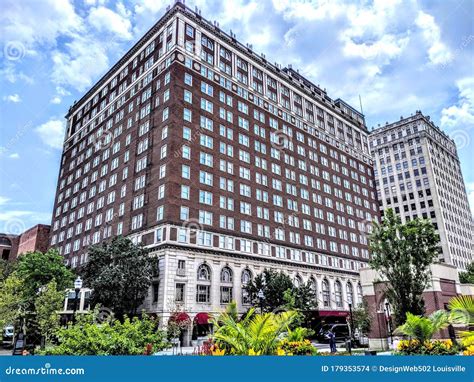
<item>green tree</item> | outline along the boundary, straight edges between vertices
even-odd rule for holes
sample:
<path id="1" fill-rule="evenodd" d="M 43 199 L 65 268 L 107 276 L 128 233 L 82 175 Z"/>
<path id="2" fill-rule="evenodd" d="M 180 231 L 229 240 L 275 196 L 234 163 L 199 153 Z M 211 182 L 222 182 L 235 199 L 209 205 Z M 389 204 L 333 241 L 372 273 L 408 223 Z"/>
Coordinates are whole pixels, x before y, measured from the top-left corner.
<path id="1" fill-rule="evenodd" d="M 372 321 L 372 316 L 370 315 L 367 302 L 365 300 L 357 306 L 353 311 L 353 321 L 354 329 L 358 329 L 362 334 L 366 334 L 370 332 Z"/>
<path id="2" fill-rule="evenodd" d="M 21 317 L 22 317 L 26 314 L 28 306 L 28 301 L 26 297 L 22 281 L 15 272 L 7 278 L 7 279 L 0 283 L 0 328 L 11 324 L 16 325 Z"/>
<path id="3" fill-rule="evenodd" d="M 459 275 L 459 279 L 461 283 L 466 284 L 474 284 L 474 262 L 471 262 L 466 269 L 466 272 L 460 272 Z"/>
<path id="4" fill-rule="evenodd" d="M 252 300 L 253 305 L 260 308 L 260 300 L 257 293 L 262 289 L 264 297 L 262 303 L 263 310 L 268 312 L 285 306 L 286 302 L 284 297 L 286 291 L 295 288 L 290 277 L 282 272 L 277 272 L 266 268 L 262 273 L 256 276 L 246 287 Z"/>
<path id="5" fill-rule="evenodd" d="M 158 321 L 149 317 L 144 314 L 141 318 L 135 317 L 132 319 L 125 317 L 123 323 L 118 320 L 109 321 L 98 324 L 96 322 L 98 311 L 94 311 L 86 314 L 80 315 L 76 323 L 60 329 L 55 332 L 59 343 L 57 346 L 48 347 L 40 353 L 50 355 L 140 355 L 144 353 L 148 345 L 152 345 L 153 351 L 159 351 L 169 346 L 167 341 L 165 332 L 158 328 Z"/>
<path id="6" fill-rule="evenodd" d="M 16 267 L 15 274 L 22 280 L 24 292 L 27 297 L 30 311 L 34 309 L 34 303 L 39 290 L 54 280 L 58 290 L 65 290 L 73 286 L 74 275 L 72 271 L 64 265 L 64 258 L 55 250 L 50 250 L 45 253 L 37 252 L 31 252 L 21 255 L 18 259 L 18 263 Z"/>
<path id="7" fill-rule="evenodd" d="M 60 326 L 60 317 L 58 312 L 62 309 L 64 303 L 65 295 L 64 290 L 58 290 L 56 281 L 54 279 L 42 289 L 35 301 L 36 320 L 41 333 L 46 338 L 46 342 L 50 341 L 54 334 Z"/>
<path id="8" fill-rule="evenodd" d="M 313 284 L 310 281 L 302 284 L 298 287 L 294 287 L 285 291 L 284 294 L 285 305 L 286 309 L 291 310 L 295 310 L 305 312 L 312 310 L 317 308 L 317 295 Z"/>
<path id="9" fill-rule="evenodd" d="M 120 317 L 125 314 L 135 315 L 146 297 L 152 281 L 156 260 L 149 256 L 149 250 L 140 245 L 135 245 L 128 238 L 116 237 L 111 241 L 92 246 L 88 250 L 89 258 L 83 269 L 84 284 L 93 290 L 91 297 L 92 305 L 100 304 L 113 310 L 116 316 Z"/>
<path id="10" fill-rule="evenodd" d="M 8 261 L 1 259 L 0 260 L 0 283 L 7 279 L 8 277 L 15 269 L 16 262 Z"/>
<path id="11" fill-rule="evenodd" d="M 436 233 L 433 225 L 429 220 L 415 219 L 403 224 L 398 216 L 394 214 L 393 210 L 388 209 L 381 224 L 374 224 L 374 230 L 370 237 L 370 248 L 372 255 L 370 264 L 388 282 L 386 294 L 394 309 L 395 324 L 400 325 L 405 321 L 407 311 L 419 316 L 424 313 L 424 302 L 422 296 L 424 289 L 429 285 L 430 277 L 429 266 L 437 259 L 439 252 L 439 237 Z"/>

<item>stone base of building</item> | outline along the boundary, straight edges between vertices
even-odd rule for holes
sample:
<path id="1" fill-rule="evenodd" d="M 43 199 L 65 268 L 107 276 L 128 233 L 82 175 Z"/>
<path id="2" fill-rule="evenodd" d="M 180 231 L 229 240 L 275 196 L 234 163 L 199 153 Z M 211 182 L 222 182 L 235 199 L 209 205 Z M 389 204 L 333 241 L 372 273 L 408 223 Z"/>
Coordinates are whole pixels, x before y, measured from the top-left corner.
<path id="1" fill-rule="evenodd" d="M 266 268 L 284 272 L 292 279 L 304 283 L 311 281 L 317 293 L 319 306 L 332 313 L 348 313 L 347 292 L 350 286 L 352 293 L 352 300 L 355 306 L 362 301 L 362 295 L 358 293 L 359 278 L 357 272 L 343 272 L 317 266 L 288 261 L 283 261 L 269 257 L 248 255 L 238 251 L 214 251 L 203 248 L 190 248 L 173 246 L 152 250 L 151 255 L 157 258 L 159 271 L 154 281 L 149 294 L 141 308 L 158 318 L 161 326 L 166 327 L 171 316 L 179 314 L 188 321 L 189 325 L 181 336 L 180 341 L 183 346 L 192 346 L 204 338 L 207 332 L 212 332 L 212 318 L 224 311 L 230 301 L 236 301 L 238 314 L 242 315 L 247 312 L 251 305 L 245 292 L 245 284 L 248 278 L 252 278 L 263 272 Z M 336 282 L 341 286 L 341 297 L 344 306 L 337 306 L 334 293 Z M 327 283 L 330 291 L 328 304 L 324 305 L 322 289 L 323 281 Z M 339 319 L 344 320 L 345 315 L 341 315 Z M 202 278 L 203 267 L 206 270 Z"/>
<path id="2" fill-rule="evenodd" d="M 369 338 L 369 349 L 371 350 L 382 351 L 386 351 L 390 349 L 389 339 L 385 338 Z"/>

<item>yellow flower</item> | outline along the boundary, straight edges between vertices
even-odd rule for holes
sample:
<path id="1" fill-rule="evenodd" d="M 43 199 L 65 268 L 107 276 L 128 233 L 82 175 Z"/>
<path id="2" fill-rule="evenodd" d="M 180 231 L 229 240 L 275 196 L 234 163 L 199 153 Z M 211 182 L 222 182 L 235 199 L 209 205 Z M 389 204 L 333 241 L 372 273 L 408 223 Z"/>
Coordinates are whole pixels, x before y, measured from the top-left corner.
<path id="1" fill-rule="evenodd" d="M 285 351 L 281 348 L 279 348 L 281 347 L 277 348 L 277 355 L 279 356 L 283 356 L 285 355 Z"/>
<path id="2" fill-rule="evenodd" d="M 255 352 L 253 348 L 251 348 L 248 353 L 249 356 L 256 356 L 260 355 L 260 351 L 256 352 Z"/>
<path id="3" fill-rule="evenodd" d="M 213 346 L 215 347 L 211 348 L 211 354 L 214 356 L 221 356 L 225 355 L 225 349 L 219 349 L 218 346 Z"/>
<path id="4" fill-rule="evenodd" d="M 428 341 L 424 341 L 424 345 L 426 349 L 430 350 L 433 349 L 434 345 L 432 342 Z"/>
<path id="5" fill-rule="evenodd" d="M 474 356 L 474 345 L 472 345 L 468 347 L 463 353 L 463 355 L 472 356 Z"/>
<path id="6" fill-rule="evenodd" d="M 445 346 L 448 350 L 452 348 L 453 344 L 451 339 L 447 339 L 449 340 L 445 340 L 444 343 Z"/>

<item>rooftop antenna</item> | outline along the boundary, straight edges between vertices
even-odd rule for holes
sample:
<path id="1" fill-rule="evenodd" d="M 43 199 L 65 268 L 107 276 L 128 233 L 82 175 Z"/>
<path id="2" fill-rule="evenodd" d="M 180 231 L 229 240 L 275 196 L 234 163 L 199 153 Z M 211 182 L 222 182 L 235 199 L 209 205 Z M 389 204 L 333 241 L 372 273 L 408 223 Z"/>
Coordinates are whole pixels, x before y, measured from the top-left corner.
<path id="1" fill-rule="evenodd" d="M 361 98 L 360 93 L 359 95 L 359 100 L 360 104 L 361 114 L 364 114 L 363 109 Z"/>

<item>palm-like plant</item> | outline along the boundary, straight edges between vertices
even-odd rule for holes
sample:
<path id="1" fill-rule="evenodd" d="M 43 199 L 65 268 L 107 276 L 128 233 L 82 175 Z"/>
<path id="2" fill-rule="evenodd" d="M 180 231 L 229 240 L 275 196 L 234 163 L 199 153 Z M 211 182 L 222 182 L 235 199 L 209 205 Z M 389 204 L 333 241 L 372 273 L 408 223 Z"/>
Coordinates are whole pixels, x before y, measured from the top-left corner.
<path id="1" fill-rule="evenodd" d="M 288 329 L 291 324 L 297 317 L 297 312 L 284 312 L 277 314 L 272 313 L 258 314 L 254 314 L 254 309 L 250 309 L 246 316 L 238 323 L 233 316 L 226 313 L 221 314 L 215 322 L 216 328 L 213 338 L 219 347 L 226 349 L 227 354 L 244 355 L 249 355 L 253 354 L 262 355 L 269 355 L 274 354 L 282 335 L 288 333 Z"/>
<path id="2" fill-rule="evenodd" d="M 459 296 L 450 300 L 449 305 L 450 312 L 449 317 L 449 321 L 454 324 L 459 324 L 467 326 L 470 329 L 470 327 L 474 326 L 474 296 Z M 463 342 L 470 343 L 474 340 L 474 331 L 470 330 L 468 331 L 461 331 L 459 336 L 463 337 Z"/>
<path id="3" fill-rule="evenodd" d="M 408 312 L 406 315 L 406 322 L 397 328 L 395 332 L 401 334 L 408 336 L 412 339 L 416 339 L 422 343 L 431 340 L 434 334 L 448 325 L 448 315 L 443 310 L 433 312 L 429 317 L 425 317 L 414 315 Z"/>

